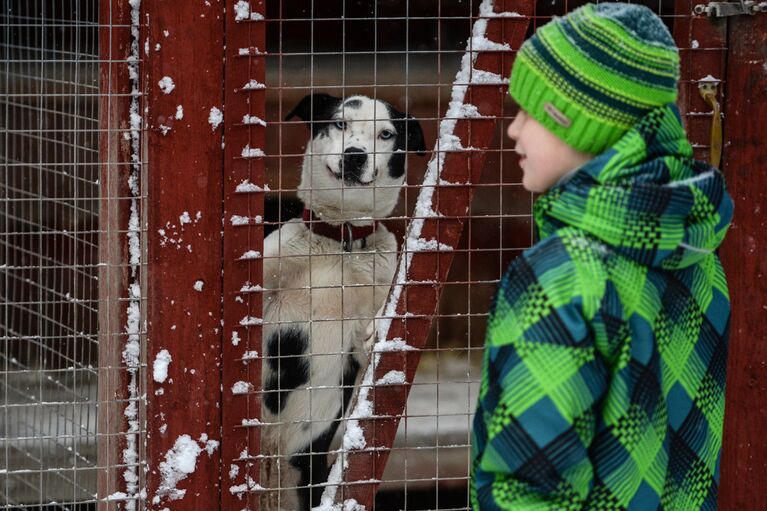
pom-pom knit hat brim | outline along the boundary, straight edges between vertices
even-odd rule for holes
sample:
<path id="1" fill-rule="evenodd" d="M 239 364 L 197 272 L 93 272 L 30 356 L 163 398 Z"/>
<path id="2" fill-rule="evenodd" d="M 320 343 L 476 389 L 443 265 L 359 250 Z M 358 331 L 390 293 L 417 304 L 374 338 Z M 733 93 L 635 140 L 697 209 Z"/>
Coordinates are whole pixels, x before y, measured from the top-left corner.
<path id="1" fill-rule="evenodd" d="M 512 68 L 509 93 L 525 112 L 571 146 L 586 153 L 599 154 L 612 145 L 636 122 L 656 107 L 676 101 L 679 72 L 679 55 L 670 33 L 661 20 L 650 9 L 639 5 L 619 3 L 604 3 L 586 5 L 541 27 L 520 48 Z"/>

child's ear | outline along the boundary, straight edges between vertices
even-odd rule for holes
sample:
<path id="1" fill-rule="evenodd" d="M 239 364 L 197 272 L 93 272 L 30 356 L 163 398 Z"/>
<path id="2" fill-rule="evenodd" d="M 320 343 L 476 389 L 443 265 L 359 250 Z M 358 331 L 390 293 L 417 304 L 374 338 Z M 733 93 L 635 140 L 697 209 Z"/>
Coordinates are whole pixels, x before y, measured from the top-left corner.
<path id="1" fill-rule="evenodd" d="M 306 122 L 308 127 L 314 131 L 317 126 L 313 123 L 317 121 L 326 121 L 330 119 L 340 104 L 342 99 L 323 93 L 316 93 L 304 97 L 284 119 L 289 120 L 295 116 Z"/>

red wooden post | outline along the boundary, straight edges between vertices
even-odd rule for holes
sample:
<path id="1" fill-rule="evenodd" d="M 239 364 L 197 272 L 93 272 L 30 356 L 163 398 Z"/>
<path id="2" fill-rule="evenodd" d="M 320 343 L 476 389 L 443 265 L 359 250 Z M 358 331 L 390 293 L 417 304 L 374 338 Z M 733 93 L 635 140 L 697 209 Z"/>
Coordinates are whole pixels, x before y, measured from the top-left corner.
<path id="1" fill-rule="evenodd" d="M 127 231 L 129 227 L 131 198 L 128 182 L 131 171 L 131 140 L 123 136 L 130 131 L 131 82 L 128 70 L 128 60 L 131 53 L 131 6 L 122 0 L 109 0 L 100 11 L 99 32 L 101 62 L 99 72 L 99 148 L 100 154 L 99 251 L 99 313 L 98 462 L 98 483 L 99 511 L 119 509 L 125 502 L 102 500 L 110 495 L 127 490 L 124 478 L 123 453 L 128 425 L 124 412 L 128 404 L 128 377 L 122 355 L 126 342 L 127 306 L 129 293 L 130 265 Z"/>
<path id="2" fill-rule="evenodd" d="M 347 452 L 348 467 L 343 474 L 343 488 L 335 494 L 335 502 L 343 502 L 352 498 L 367 509 L 373 508 L 376 489 L 383 474 L 420 357 L 420 350 L 425 345 L 432 320 L 453 259 L 452 248 L 412 252 L 407 278 L 396 306 L 396 316 L 389 329 L 387 339 L 402 339 L 413 349 L 381 352 L 371 382 L 376 382 L 391 370 L 404 372 L 406 384 L 373 386 L 368 392 L 374 408 L 372 418 L 360 421 L 366 444 L 365 449 Z M 457 246 L 473 193 L 472 183 L 478 183 L 485 158 L 485 151 L 491 144 L 497 118 L 502 115 L 507 85 L 469 83 L 464 101 L 477 107 L 479 117 L 459 118 L 452 133 L 459 138 L 462 148 L 436 148 L 444 153 L 444 162 L 440 176 L 442 180 L 434 189 L 430 209 L 439 214 L 413 219 L 424 222 L 419 238 L 427 241 L 436 240 L 439 246 Z M 489 41 L 508 44 L 515 49 L 522 44 L 533 10 L 533 2 L 515 2 L 504 0 L 495 3 L 494 13 L 515 11 L 523 16 L 489 17 L 485 36 Z M 489 51 L 480 49 L 470 74 L 477 74 L 477 70 L 508 77 L 513 59 L 511 51 Z"/>
<path id="3" fill-rule="evenodd" d="M 146 134 L 147 272 L 146 316 L 147 320 L 147 415 L 146 420 L 147 508 L 156 509 L 208 511 L 219 508 L 220 443 L 221 437 L 221 384 L 222 198 L 223 126 L 218 125 L 216 111 L 223 111 L 224 33 L 224 1 L 210 0 L 203 2 L 145 2 L 142 9 L 149 28 L 139 47 L 146 60 Z M 167 365 L 167 377 L 162 369 Z"/>
<path id="4" fill-rule="evenodd" d="M 767 441 L 764 432 L 767 421 L 767 409 L 763 404 L 767 386 L 767 323 L 765 317 L 767 302 L 767 285 L 764 278 L 767 273 L 767 243 L 763 208 L 767 209 L 767 151 L 764 146 L 767 139 L 767 103 L 763 96 L 767 86 L 767 16 L 739 16 L 730 19 L 727 70 L 728 93 L 725 108 L 723 163 L 729 191 L 735 202 L 735 218 L 722 250 L 722 257 L 729 284 L 732 303 L 731 334 L 729 355 L 721 487 L 720 508 L 725 511 L 761 508 L 764 504 L 763 490 L 767 484 Z"/>
<path id="5" fill-rule="evenodd" d="M 675 42 L 680 49 L 680 78 L 678 103 L 690 141 L 693 143 L 695 158 L 708 162 L 712 117 L 712 111 L 699 94 L 698 85 L 700 80 L 710 75 L 720 80 L 718 87 L 718 100 L 721 104 L 725 95 L 725 67 L 727 55 L 727 20 L 694 15 L 693 8 L 699 2 L 692 0 L 676 0 L 673 33 Z"/>
<path id="6" fill-rule="evenodd" d="M 242 4 L 239 11 L 227 7 L 226 24 L 227 43 L 224 88 L 226 140 L 223 188 L 224 207 L 223 286 L 224 335 L 223 339 L 222 466 L 222 511 L 237 511 L 244 509 L 257 510 L 259 500 L 260 408 L 262 306 L 263 260 L 263 231 L 265 167 L 262 150 L 265 146 L 265 41 L 265 2 L 252 0 L 247 10 Z"/>

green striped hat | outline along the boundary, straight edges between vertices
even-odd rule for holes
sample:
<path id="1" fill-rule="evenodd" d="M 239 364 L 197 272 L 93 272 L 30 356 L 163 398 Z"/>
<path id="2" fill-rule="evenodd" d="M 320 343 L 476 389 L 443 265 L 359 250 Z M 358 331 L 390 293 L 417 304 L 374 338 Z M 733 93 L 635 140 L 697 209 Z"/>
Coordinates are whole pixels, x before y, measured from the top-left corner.
<path id="1" fill-rule="evenodd" d="M 679 54 L 670 33 L 658 16 L 645 6 L 623 3 L 603 3 L 586 5 L 541 27 L 521 46 L 513 66 L 509 89 L 510 94 L 522 109 L 571 146 L 584 152 L 598 154 L 614 144 L 623 134 L 650 110 L 676 100 L 679 71 Z"/>

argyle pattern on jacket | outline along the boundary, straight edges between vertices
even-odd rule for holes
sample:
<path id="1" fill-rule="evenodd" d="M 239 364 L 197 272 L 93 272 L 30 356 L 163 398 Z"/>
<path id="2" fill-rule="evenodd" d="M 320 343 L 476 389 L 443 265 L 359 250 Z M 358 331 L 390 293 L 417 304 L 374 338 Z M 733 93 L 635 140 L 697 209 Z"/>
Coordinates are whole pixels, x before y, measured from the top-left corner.
<path id="1" fill-rule="evenodd" d="M 732 218 L 732 204 L 720 172 L 694 159 L 675 105 L 653 110 L 612 147 L 542 195 L 533 208 L 540 241 L 513 262 L 502 279 L 490 311 L 479 400 L 472 436 L 471 504 L 475 510 L 716 510 L 724 412 L 725 374 L 730 311 L 727 283 L 717 252 Z"/>

